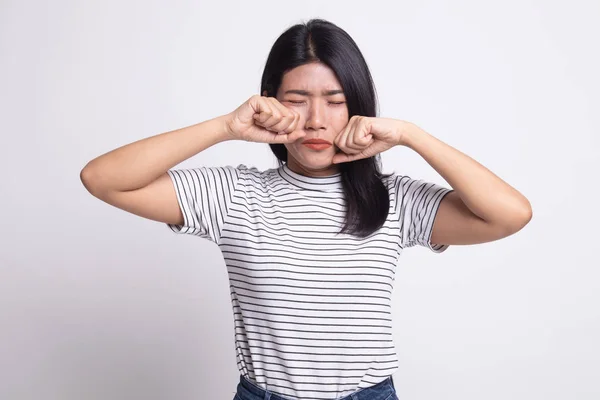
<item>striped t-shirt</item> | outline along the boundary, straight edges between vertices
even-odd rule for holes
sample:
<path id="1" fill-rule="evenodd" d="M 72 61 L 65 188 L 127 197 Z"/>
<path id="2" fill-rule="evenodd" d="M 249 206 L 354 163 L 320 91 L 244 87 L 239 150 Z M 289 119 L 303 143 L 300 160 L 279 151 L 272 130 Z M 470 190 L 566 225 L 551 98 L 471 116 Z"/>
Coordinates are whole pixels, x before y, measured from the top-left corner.
<path id="1" fill-rule="evenodd" d="M 288 399 L 337 399 L 381 382 L 397 370 L 398 362 L 392 335 L 391 299 L 397 261 L 403 249 L 416 245 L 425 246 L 436 252 L 443 252 L 448 246 L 430 244 L 430 239 L 435 216 L 442 198 L 452 190 L 435 184 L 395 174 L 383 180 L 389 191 L 389 214 L 382 228 L 365 238 L 338 233 L 344 224 L 345 210 L 340 173 L 324 177 L 308 177 L 295 173 L 285 165 L 263 171 L 240 164 L 236 167 L 230 166 L 169 170 L 184 218 L 184 226 L 168 225 L 175 232 L 199 236 L 217 244 L 222 252 L 228 273 L 234 318 L 234 334 L 238 371 L 245 377 L 264 389 Z"/>

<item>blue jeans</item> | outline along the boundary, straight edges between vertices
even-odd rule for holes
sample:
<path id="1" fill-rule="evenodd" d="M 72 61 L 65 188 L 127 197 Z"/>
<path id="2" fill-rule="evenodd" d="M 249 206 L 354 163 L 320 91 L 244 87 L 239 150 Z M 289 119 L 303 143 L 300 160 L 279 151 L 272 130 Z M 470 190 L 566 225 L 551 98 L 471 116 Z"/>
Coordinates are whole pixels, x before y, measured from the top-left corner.
<path id="1" fill-rule="evenodd" d="M 344 397 L 335 400 L 399 400 L 396 393 L 392 377 L 390 376 L 383 381 L 371 387 L 360 389 Z M 237 387 L 237 392 L 233 400 L 290 400 L 290 399 L 273 393 L 258 386 L 240 374 L 240 381 Z"/>

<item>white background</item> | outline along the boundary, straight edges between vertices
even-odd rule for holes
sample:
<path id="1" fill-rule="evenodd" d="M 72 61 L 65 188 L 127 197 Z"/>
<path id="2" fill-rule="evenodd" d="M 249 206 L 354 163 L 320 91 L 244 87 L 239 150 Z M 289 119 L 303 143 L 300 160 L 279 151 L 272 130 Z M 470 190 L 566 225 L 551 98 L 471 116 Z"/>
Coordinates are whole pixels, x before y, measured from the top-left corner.
<path id="1" fill-rule="evenodd" d="M 551 400 L 600 398 L 600 264 L 597 260 L 600 108 L 599 4 L 595 1 L 493 1 L 221 2 L 151 0 L 22 2 L 2 0 L 0 7 L 0 98 L 2 234 L 0 244 L 0 395 L 3 400 L 232 399 L 238 381 L 227 273 L 218 246 L 197 237 L 176 235 L 164 225 L 116 209 L 89 195 L 79 180 L 79 172 L 90 159 L 124 144 L 228 113 L 259 91 L 262 70 L 273 41 L 289 26 L 319 16 L 337 24 L 355 39 L 368 61 L 379 95 L 381 116 L 411 121 L 445 142 L 472 156 L 519 190 L 532 202 L 534 217 L 523 231 L 500 241 L 474 246 L 454 246 L 439 256 L 423 248 L 408 249 L 400 259 L 394 290 L 394 326 L 400 369 L 394 376 L 398 396 L 404 400 Z M 226 141 L 190 159 L 178 167 L 248 164 L 263 170 L 277 165 L 267 144 Z M 419 155 L 405 148 L 393 148 L 382 155 L 385 170 L 446 184 Z"/>

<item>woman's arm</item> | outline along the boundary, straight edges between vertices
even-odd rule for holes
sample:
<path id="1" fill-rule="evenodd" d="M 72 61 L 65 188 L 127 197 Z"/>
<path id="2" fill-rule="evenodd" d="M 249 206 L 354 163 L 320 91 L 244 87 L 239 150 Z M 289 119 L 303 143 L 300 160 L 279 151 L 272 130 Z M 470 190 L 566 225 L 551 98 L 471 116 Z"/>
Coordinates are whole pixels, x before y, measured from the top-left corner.
<path id="1" fill-rule="evenodd" d="M 142 139 L 118 148 L 96 158 L 87 163 L 80 173 L 81 182 L 92 195 L 116 207 L 143 217 L 162 222 L 182 225 L 183 219 L 176 197 L 175 190 L 167 172 L 172 167 L 215 144 L 232 139 L 226 128 L 226 115 L 193 125 Z"/>
<path id="2" fill-rule="evenodd" d="M 437 244 L 472 244 L 493 241 L 514 234 L 525 226 L 532 219 L 532 209 L 528 200 L 518 191 L 475 160 L 429 134 L 414 124 L 404 124 L 399 143 L 414 150 L 424 159 L 447 181 L 454 191 L 445 196 L 440 205 L 434 224 L 431 242 Z"/>

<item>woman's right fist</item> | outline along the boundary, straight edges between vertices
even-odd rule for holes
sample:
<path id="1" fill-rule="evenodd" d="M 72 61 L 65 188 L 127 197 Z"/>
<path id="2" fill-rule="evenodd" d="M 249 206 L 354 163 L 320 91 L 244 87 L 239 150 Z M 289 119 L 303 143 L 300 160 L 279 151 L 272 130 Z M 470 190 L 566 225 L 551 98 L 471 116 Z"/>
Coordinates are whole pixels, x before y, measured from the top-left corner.
<path id="1" fill-rule="evenodd" d="M 276 98 L 254 95 L 234 111 L 227 115 L 226 124 L 227 133 L 235 139 L 263 143 L 292 143 L 306 134 L 302 131 L 295 131 L 300 118 L 299 114 L 281 104 Z"/>

